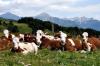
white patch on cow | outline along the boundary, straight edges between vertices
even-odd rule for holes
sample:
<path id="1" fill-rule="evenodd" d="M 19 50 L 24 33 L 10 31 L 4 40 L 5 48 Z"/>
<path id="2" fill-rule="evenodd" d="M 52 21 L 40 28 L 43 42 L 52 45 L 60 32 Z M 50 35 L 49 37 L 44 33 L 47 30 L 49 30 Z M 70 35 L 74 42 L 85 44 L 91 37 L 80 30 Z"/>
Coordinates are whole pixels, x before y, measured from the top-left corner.
<path id="1" fill-rule="evenodd" d="M 85 37 L 82 39 L 86 42 L 84 43 L 87 43 L 88 39 L 89 38 Z"/>
<path id="2" fill-rule="evenodd" d="M 60 32 L 61 42 L 62 40 L 65 44 L 66 40 L 67 34 L 66 34 L 61 31 L 58 32 Z"/>
<path id="3" fill-rule="evenodd" d="M 6 38 L 10 37 L 9 36 L 9 32 L 6 28 L 3 32 Z"/>
<path id="4" fill-rule="evenodd" d="M 72 46 L 75 46 L 75 44 L 73 40 L 71 39 L 67 39 L 71 42 Z"/>
<path id="5" fill-rule="evenodd" d="M 91 51 L 91 45 L 93 44 L 87 43 L 87 51 Z"/>
<path id="6" fill-rule="evenodd" d="M 25 55 L 30 52 L 30 53 L 34 53 L 37 54 L 38 48 L 38 47 L 35 43 L 31 42 L 33 43 L 30 43 L 26 42 L 28 43 L 20 42 L 19 41 L 19 46 L 21 49 L 25 49 L 24 50 L 22 53 Z"/>
<path id="7" fill-rule="evenodd" d="M 24 34 L 19 34 L 20 38 L 23 38 L 24 40 Z"/>
<path id="8" fill-rule="evenodd" d="M 19 38 L 17 37 L 13 37 L 13 39 L 14 47 L 18 49 L 19 43 Z"/>

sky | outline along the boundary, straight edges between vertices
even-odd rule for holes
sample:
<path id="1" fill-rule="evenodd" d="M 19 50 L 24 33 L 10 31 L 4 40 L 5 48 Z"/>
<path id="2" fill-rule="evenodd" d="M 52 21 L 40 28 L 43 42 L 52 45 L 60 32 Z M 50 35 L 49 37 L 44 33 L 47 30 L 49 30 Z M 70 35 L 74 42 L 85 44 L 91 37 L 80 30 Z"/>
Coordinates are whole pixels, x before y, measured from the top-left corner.
<path id="1" fill-rule="evenodd" d="M 89 18 L 94 18 L 100 20 L 100 0 L 0 0 L 0 14 L 7 13 L 5 12 L 10 12 L 19 16 L 34 16 L 39 14 L 43 12 L 45 12 L 51 15 L 52 16 L 64 18 L 68 18 L 79 17 L 85 16 Z"/>

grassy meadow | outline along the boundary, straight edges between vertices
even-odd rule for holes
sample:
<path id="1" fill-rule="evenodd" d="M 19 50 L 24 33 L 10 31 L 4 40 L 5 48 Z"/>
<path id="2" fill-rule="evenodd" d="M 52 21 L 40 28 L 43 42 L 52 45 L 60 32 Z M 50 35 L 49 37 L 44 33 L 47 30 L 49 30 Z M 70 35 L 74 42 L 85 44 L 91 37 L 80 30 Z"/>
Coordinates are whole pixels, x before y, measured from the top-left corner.
<path id="1" fill-rule="evenodd" d="M 20 33 L 31 33 L 32 31 L 32 29 L 26 24 L 22 23 L 18 24 L 20 23 L 12 23 L 17 26 Z"/>
<path id="2" fill-rule="evenodd" d="M 13 53 L 8 50 L 4 51 L 0 51 L 0 66 L 100 66 L 100 52 L 99 50 L 97 51 L 84 54 L 83 52 L 83 54 L 78 52 L 73 52 L 61 51 L 63 52 L 59 51 L 52 51 L 45 49 L 41 49 L 43 50 L 39 50 L 37 55 L 31 54 L 33 53 L 26 54 L 28 55 L 23 55 L 20 53 Z"/>
<path id="3" fill-rule="evenodd" d="M 45 49 L 41 49 L 43 50 L 39 50 L 37 55 L 35 55 L 32 53 L 26 54 L 28 55 L 23 55 L 20 53 L 13 53 L 9 51 L 11 50 L 8 50 L 0 51 L 0 66 L 100 66 L 100 50 L 98 50 L 94 52 L 90 52 L 85 54 L 83 52 L 83 54 L 78 52 L 74 52 L 62 51 L 63 52 L 59 51 L 52 51 Z M 14 25 L 18 27 L 19 33 L 30 33 L 32 32 L 32 28 L 30 28 L 27 24 L 23 23 L 19 23 L 13 22 Z M 3 30 L 8 27 L 4 24 L 3 26 L 1 23 L 0 28 L 0 36 L 4 35 L 3 34 Z M 48 29 L 45 29 L 45 32 L 51 33 Z M 69 34 L 71 29 L 67 29 L 69 30 Z M 39 26 L 39 23 L 38 25 L 36 21 L 37 26 Z M 73 32 L 71 31 L 71 33 L 75 33 Z M 7 24 L 9 25 L 8 22 Z M 11 24 L 10 27 L 12 26 Z M 48 24 L 46 27 L 47 28 Z M 43 24 L 44 26 L 44 23 Z"/>

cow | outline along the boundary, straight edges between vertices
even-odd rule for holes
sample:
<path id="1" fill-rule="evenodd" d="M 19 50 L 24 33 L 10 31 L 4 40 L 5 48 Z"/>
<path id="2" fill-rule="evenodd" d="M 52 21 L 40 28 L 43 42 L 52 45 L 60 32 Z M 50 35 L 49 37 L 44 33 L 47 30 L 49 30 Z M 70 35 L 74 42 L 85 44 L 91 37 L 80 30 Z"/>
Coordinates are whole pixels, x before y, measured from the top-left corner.
<path id="1" fill-rule="evenodd" d="M 61 42 L 60 38 L 54 38 L 54 36 L 47 35 L 41 30 L 37 30 L 36 34 L 36 38 L 37 42 L 40 46 L 40 48 L 47 48 L 53 50 L 61 50 L 61 46 L 62 48 L 61 43 Z"/>

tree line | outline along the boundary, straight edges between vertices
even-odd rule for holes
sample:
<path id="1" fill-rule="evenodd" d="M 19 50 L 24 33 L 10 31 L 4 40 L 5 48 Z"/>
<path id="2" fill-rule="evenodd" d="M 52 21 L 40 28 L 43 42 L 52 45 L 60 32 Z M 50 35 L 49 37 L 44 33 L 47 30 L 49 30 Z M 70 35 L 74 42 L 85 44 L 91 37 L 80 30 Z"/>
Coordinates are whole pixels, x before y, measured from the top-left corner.
<path id="1" fill-rule="evenodd" d="M 27 24 L 30 29 L 31 27 L 32 32 L 32 33 L 36 33 L 37 30 L 40 29 L 44 31 L 47 31 L 51 33 L 52 31 L 52 24 L 54 27 L 54 32 L 63 31 L 67 33 L 68 34 L 73 36 L 80 35 L 85 31 L 87 32 L 91 35 L 99 36 L 100 35 L 100 31 L 98 31 L 91 29 L 87 28 L 89 29 L 84 29 L 76 27 L 64 27 L 53 23 L 49 21 L 41 21 L 43 20 L 36 19 L 32 17 L 24 17 L 18 20 L 19 21 L 8 20 L 0 18 L 0 32 L 2 32 L 5 28 L 11 31 L 12 32 L 16 32 L 14 33 L 19 32 L 20 32 L 20 29 L 22 28 L 18 28 L 18 26 L 13 23 L 15 23 L 22 24 L 20 23 Z M 26 29 L 28 32 L 31 32 L 30 30 Z M 21 27 L 26 28 L 24 26 Z"/>
<path id="2" fill-rule="evenodd" d="M 32 30 L 33 33 L 37 31 L 35 30 L 41 29 L 42 30 L 46 30 L 47 29 L 51 31 L 52 31 L 52 23 L 54 25 L 54 31 L 56 32 L 61 30 L 65 32 L 71 34 L 69 35 L 77 36 L 75 35 L 80 35 L 85 31 L 89 33 L 91 35 L 99 36 L 100 35 L 100 31 L 98 31 L 88 28 L 89 29 L 84 29 L 76 27 L 65 27 L 49 22 L 51 21 L 44 21 L 37 19 L 36 19 L 32 17 L 25 17 L 20 19 L 19 18 L 18 23 L 24 23 L 28 24 L 29 27 L 33 29 Z"/>

